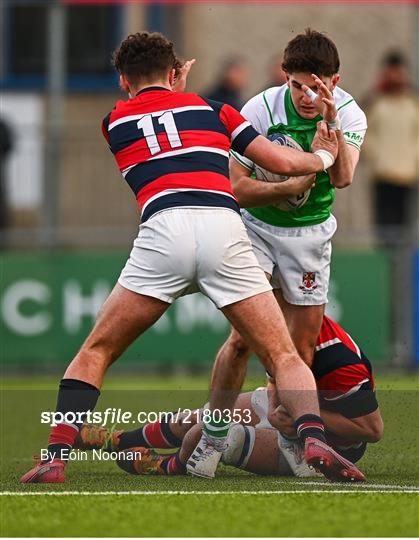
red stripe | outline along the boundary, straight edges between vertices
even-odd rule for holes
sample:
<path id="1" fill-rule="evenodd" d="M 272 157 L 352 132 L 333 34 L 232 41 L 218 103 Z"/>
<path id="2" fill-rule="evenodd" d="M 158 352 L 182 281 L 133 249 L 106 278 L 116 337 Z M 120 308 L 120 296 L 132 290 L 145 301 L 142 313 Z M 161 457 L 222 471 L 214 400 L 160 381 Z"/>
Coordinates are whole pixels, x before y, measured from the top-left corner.
<path id="1" fill-rule="evenodd" d="M 156 156 L 164 157 L 162 153 L 186 149 L 197 146 L 220 149 L 228 152 L 230 148 L 230 139 L 224 134 L 213 131 L 199 130 L 189 130 L 179 132 L 182 146 L 177 148 L 173 148 L 168 141 L 167 134 L 163 132 L 158 134 L 157 137 L 161 150 Z M 116 153 L 115 157 L 121 171 L 132 165 L 144 162 L 154 157 L 151 153 L 147 144 L 146 139 L 142 138 L 125 148 Z"/>
<path id="2" fill-rule="evenodd" d="M 366 378 L 371 379 L 371 375 L 366 365 L 359 363 L 341 367 L 325 375 L 318 380 L 317 381 L 317 386 L 318 390 L 324 391 L 328 392 L 327 396 L 329 399 L 346 393 Z"/>
<path id="3" fill-rule="evenodd" d="M 172 447 L 166 440 L 163 435 L 161 431 L 161 427 L 160 422 L 156 421 L 156 422 L 148 424 L 144 427 L 143 431 L 143 435 L 145 436 L 151 447 L 156 448 L 160 448 L 167 449 Z"/>
<path id="4" fill-rule="evenodd" d="M 359 351 L 350 337 L 340 325 L 325 315 L 324 315 L 321 329 L 319 337 L 317 341 L 317 346 L 321 345 L 329 341 L 337 338 L 346 346 L 352 351 L 359 356 Z"/>
<path id="5" fill-rule="evenodd" d="M 235 109 L 229 105 L 224 104 L 220 112 L 220 118 L 223 123 L 227 128 L 230 134 L 238 127 L 247 120 Z"/>
<path id="6" fill-rule="evenodd" d="M 52 427 L 49 437 L 48 444 L 65 444 L 71 446 L 73 446 L 76 437 L 78 433 L 78 429 L 76 427 L 65 424 L 59 424 L 56 426 Z"/>
<path id="7" fill-rule="evenodd" d="M 178 93 L 165 90 L 151 90 L 140 94 L 135 98 L 125 101 L 121 100 L 116 103 L 115 109 L 111 112 L 110 124 L 119 119 L 129 115 L 133 115 L 153 113 L 157 111 L 181 107 L 196 106 L 209 106 L 199 95 L 192 93 Z"/>
<path id="8" fill-rule="evenodd" d="M 137 201 L 141 207 L 153 196 L 167 189 L 180 189 L 185 188 L 190 189 L 213 190 L 222 192 L 234 196 L 229 179 L 220 174 L 209 172 L 193 172 L 189 173 L 174 173 L 163 176 L 145 186 L 137 195 Z"/>
<path id="9" fill-rule="evenodd" d="M 304 429 L 312 428 L 316 428 L 324 430 L 324 428 L 323 424 L 316 422 L 308 422 L 302 424 L 298 427 L 298 431 L 300 431 Z"/>

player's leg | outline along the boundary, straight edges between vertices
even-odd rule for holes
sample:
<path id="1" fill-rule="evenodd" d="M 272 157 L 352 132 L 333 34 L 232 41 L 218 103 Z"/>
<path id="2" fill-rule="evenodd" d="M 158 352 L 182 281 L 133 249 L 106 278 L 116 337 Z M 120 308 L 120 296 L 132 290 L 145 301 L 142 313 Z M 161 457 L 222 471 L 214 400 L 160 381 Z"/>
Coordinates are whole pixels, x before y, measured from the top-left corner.
<path id="1" fill-rule="evenodd" d="M 107 369 L 125 350 L 133 341 L 161 317 L 170 304 L 156 298 L 135 293 L 117 284 L 100 311 L 95 326 L 78 353 L 67 369 L 60 384 L 57 401 L 56 413 L 62 415 L 61 421 L 51 429 L 47 451 L 44 456 L 40 469 L 36 467 L 22 477 L 21 482 L 57 482 L 64 481 L 63 468 L 78 432 L 82 425 L 87 411 L 94 409 L 98 399 L 103 378 Z M 63 421 L 65 416 L 68 421 Z"/>
<path id="2" fill-rule="evenodd" d="M 274 289 L 274 293 L 283 312 L 291 337 L 300 356 L 309 367 L 312 363 L 315 347 L 320 331 L 323 319 L 325 308 L 325 304 L 319 305 L 293 305 L 286 301 L 280 289 Z"/>
<path id="3" fill-rule="evenodd" d="M 252 351 L 236 329 L 233 327 L 228 338 L 219 351 L 215 360 L 212 372 L 210 388 L 211 394 L 211 404 L 216 407 L 219 403 L 223 403 L 227 409 L 232 409 L 236 401 L 246 375 L 247 367 L 247 363 Z"/>
<path id="4" fill-rule="evenodd" d="M 74 448 L 86 450 L 91 450 L 103 448 L 110 451 L 123 450 L 135 447 L 166 449 L 176 448 L 180 447 L 184 436 L 191 427 L 196 424 L 197 414 L 193 411 L 188 411 L 184 413 L 164 413 L 161 418 L 154 422 L 148 423 L 132 430 L 112 430 L 108 428 L 100 426 L 84 424 L 80 430 L 77 436 L 74 444 Z"/>
<path id="5" fill-rule="evenodd" d="M 171 304 L 156 298 L 136 293 L 116 284 L 113 290 L 100 311 L 95 326 L 64 374 L 64 378 L 81 380 L 97 388 L 101 387 L 104 375 L 109 366 L 122 354 L 131 343 L 158 320 Z"/>

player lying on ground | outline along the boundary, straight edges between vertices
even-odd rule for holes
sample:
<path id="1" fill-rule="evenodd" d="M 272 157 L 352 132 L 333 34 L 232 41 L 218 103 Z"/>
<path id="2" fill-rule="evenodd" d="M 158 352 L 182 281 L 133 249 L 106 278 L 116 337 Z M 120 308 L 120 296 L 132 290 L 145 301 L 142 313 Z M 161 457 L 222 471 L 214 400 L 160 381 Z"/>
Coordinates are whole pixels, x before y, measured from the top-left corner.
<path id="1" fill-rule="evenodd" d="M 321 415 L 325 423 L 327 440 L 344 459 L 356 462 L 363 456 L 368 442 L 378 442 L 382 437 L 383 423 L 374 391 L 374 380 L 369 361 L 348 334 L 336 323 L 325 316 L 316 346 L 312 368 L 320 397 Z M 298 440 L 291 418 L 279 403 L 273 382 L 269 380 L 267 386 L 254 391 L 240 394 L 233 409 L 243 423 L 230 427 L 227 449 L 223 452 L 222 460 L 225 464 L 235 466 L 257 474 L 311 476 L 315 473 L 307 465 L 304 459 L 303 447 Z M 117 463 L 125 470 L 133 474 L 185 474 L 187 462 L 201 434 L 201 425 L 195 425 L 196 415 L 184 414 L 166 422 L 156 422 L 132 431 L 113 431 L 93 426 L 83 426 L 75 445 L 82 449 L 98 449 L 104 447 L 114 450 L 135 451 L 141 453 L 141 460 L 121 460 Z M 168 456 L 158 455 L 151 448 L 165 449 L 180 448 L 176 454 Z"/>
<path id="2" fill-rule="evenodd" d="M 103 133 L 122 174 L 134 192 L 141 211 L 141 226 L 129 258 L 114 289 L 102 308 L 92 331 L 67 369 L 59 389 L 56 411 L 64 415 L 74 415 L 77 419 L 53 427 L 49 436 L 48 457 L 20 478 L 23 483 L 63 483 L 66 462 L 86 412 L 95 408 L 106 371 L 128 346 L 159 319 L 176 299 L 184 294 L 200 291 L 207 295 L 239 331 L 275 379 L 277 388 L 305 446 L 305 459 L 331 479 L 365 479 L 355 466 L 341 463 L 336 452 L 326 444 L 314 377 L 297 353 L 288 332 L 282 314 L 263 271 L 257 262 L 240 216 L 240 209 L 229 182 L 228 159 L 230 148 L 275 172 L 291 175 L 303 175 L 323 170 L 333 165 L 338 149 L 336 135 L 321 121 L 309 154 L 279 147 L 260 135 L 239 113 L 229 106 L 207 100 L 195 94 L 176 91 L 184 89 L 184 80 L 176 81 L 177 59 L 171 42 L 161 35 L 144 32 L 129 36 L 114 54 L 114 64 L 120 76 L 120 86 L 131 99 L 119 101 L 103 122 Z M 213 414 L 204 427 L 199 456 L 195 463 L 196 474 L 212 477 L 225 446 L 229 423 L 227 417 L 216 420 Z M 230 381 L 221 375 L 213 390 L 229 389 Z M 186 78 L 190 62 L 182 73 Z"/>

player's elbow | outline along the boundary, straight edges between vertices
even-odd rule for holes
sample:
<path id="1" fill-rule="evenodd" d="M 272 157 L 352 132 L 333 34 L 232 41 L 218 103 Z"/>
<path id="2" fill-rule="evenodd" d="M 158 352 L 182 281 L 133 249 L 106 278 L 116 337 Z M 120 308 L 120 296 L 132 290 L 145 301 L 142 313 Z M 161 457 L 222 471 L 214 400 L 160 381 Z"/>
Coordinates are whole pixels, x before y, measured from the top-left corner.
<path id="1" fill-rule="evenodd" d="M 332 182 L 333 186 L 338 189 L 342 189 L 347 187 L 351 185 L 353 181 L 353 178 L 345 177 L 343 179 L 339 179 L 339 181 L 336 181 Z"/>
<path id="2" fill-rule="evenodd" d="M 367 433 L 366 442 L 373 443 L 377 443 L 382 439 L 384 431 L 384 424 L 380 415 L 379 417 L 375 419 L 371 423 L 370 421 L 367 427 Z"/>

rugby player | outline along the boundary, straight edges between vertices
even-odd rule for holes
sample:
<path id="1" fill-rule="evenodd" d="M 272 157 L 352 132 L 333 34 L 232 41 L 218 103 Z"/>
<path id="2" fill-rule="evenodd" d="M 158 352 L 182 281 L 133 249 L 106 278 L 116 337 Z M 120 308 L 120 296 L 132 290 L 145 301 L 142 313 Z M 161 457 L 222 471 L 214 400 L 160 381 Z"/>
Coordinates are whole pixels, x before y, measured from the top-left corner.
<path id="1" fill-rule="evenodd" d="M 368 443 L 376 443 L 382 438 L 383 424 L 375 393 L 372 369 L 368 359 L 349 335 L 334 321 L 325 315 L 316 345 L 312 367 L 320 397 L 321 415 L 325 423 L 327 440 L 343 458 L 356 462 L 364 455 Z M 311 476 L 315 474 L 307 465 L 304 459 L 303 447 L 297 438 L 292 420 L 285 409 L 279 404 L 272 378 L 268 377 L 268 385 L 251 392 L 240 394 L 234 406 L 234 412 L 241 420 L 241 424 L 234 424 L 229 432 L 227 449 L 223 453 L 222 460 L 225 464 L 235 466 L 257 474 Z M 202 428 L 195 423 L 197 415 L 184 414 L 174 415 L 170 421 L 153 422 L 133 431 L 111 431 L 93 426 L 83 426 L 76 442 L 76 447 L 84 449 L 98 449 L 104 447 L 114 450 L 138 451 L 142 457 L 136 460 L 122 459 L 118 463 L 121 468 L 133 474 L 185 474 L 187 461 L 193 450 Z M 179 448 L 175 455 L 163 456 L 148 449 L 152 448 Z"/>
<path id="2" fill-rule="evenodd" d="M 69 453 L 86 412 L 95 408 L 106 370 L 132 342 L 160 318 L 174 300 L 183 294 L 200 291 L 207 295 L 239 331 L 275 378 L 277 388 L 304 444 L 306 460 L 330 478 L 365 479 L 353 464 L 341 464 L 335 451 L 326 444 L 313 374 L 297 354 L 270 286 L 252 251 L 228 177 L 228 152 L 231 148 L 275 172 L 293 175 L 309 174 L 332 166 L 337 153 L 336 135 L 321 121 L 309 154 L 280 148 L 263 137 L 232 107 L 205 99 L 195 94 L 176 92 L 176 69 L 178 62 L 171 42 L 161 35 L 143 32 L 128 36 L 115 53 L 114 64 L 120 76 L 120 85 L 130 99 L 118 102 L 103 122 L 103 132 L 120 170 L 134 192 L 141 211 L 141 226 L 129 258 L 114 289 L 103 306 L 92 331 L 67 369 L 59 387 L 56 411 L 65 417 L 76 418 L 52 427 L 48 443 L 48 457 L 20 478 L 22 483 L 52 483 L 65 481 L 64 470 Z M 217 422 L 213 416 L 205 425 L 195 464 L 197 475 L 213 476 L 225 445 L 229 424 L 224 418 Z M 220 377 L 220 388 L 228 388 L 229 383 Z"/>
<path id="3" fill-rule="evenodd" d="M 323 118 L 338 137 L 339 153 L 333 167 L 319 173 L 306 201 L 302 206 L 285 211 L 276 196 L 277 183 L 257 181 L 253 178 L 254 162 L 232 149 L 230 163 L 230 176 L 235 195 L 243 209 L 242 216 L 257 258 L 273 287 L 275 296 L 282 309 L 293 341 L 300 356 L 309 366 L 312 362 L 315 344 L 321 327 L 327 296 L 330 275 L 331 239 L 336 229 L 336 221 L 331 212 L 335 189 L 351 185 L 367 126 L 365 115 L 350 95 L 338 86 L 340 61 L 336 46 L 326 35 L 309 29 L 289 42 L 284 52 L 283 68 L 288 82 L 282 86 L 270 88 L 254 97 L 243 107 L 242 113 L 261 134 L 266 136 L 279 133 L 293 138 L 305 150 L 309 150 L 319 119 Z M 244 380 L 247 361 L 253 348 L 233 325 L 231 334 L 218 353 L 214 366 L 211 385 L 212 390 L 221 386 L 221 381 L 229 381 L 228 397 L 222 395 L 212 401 L 214 407 L 222 409 L 228 399 L 233 402 Z"/>

